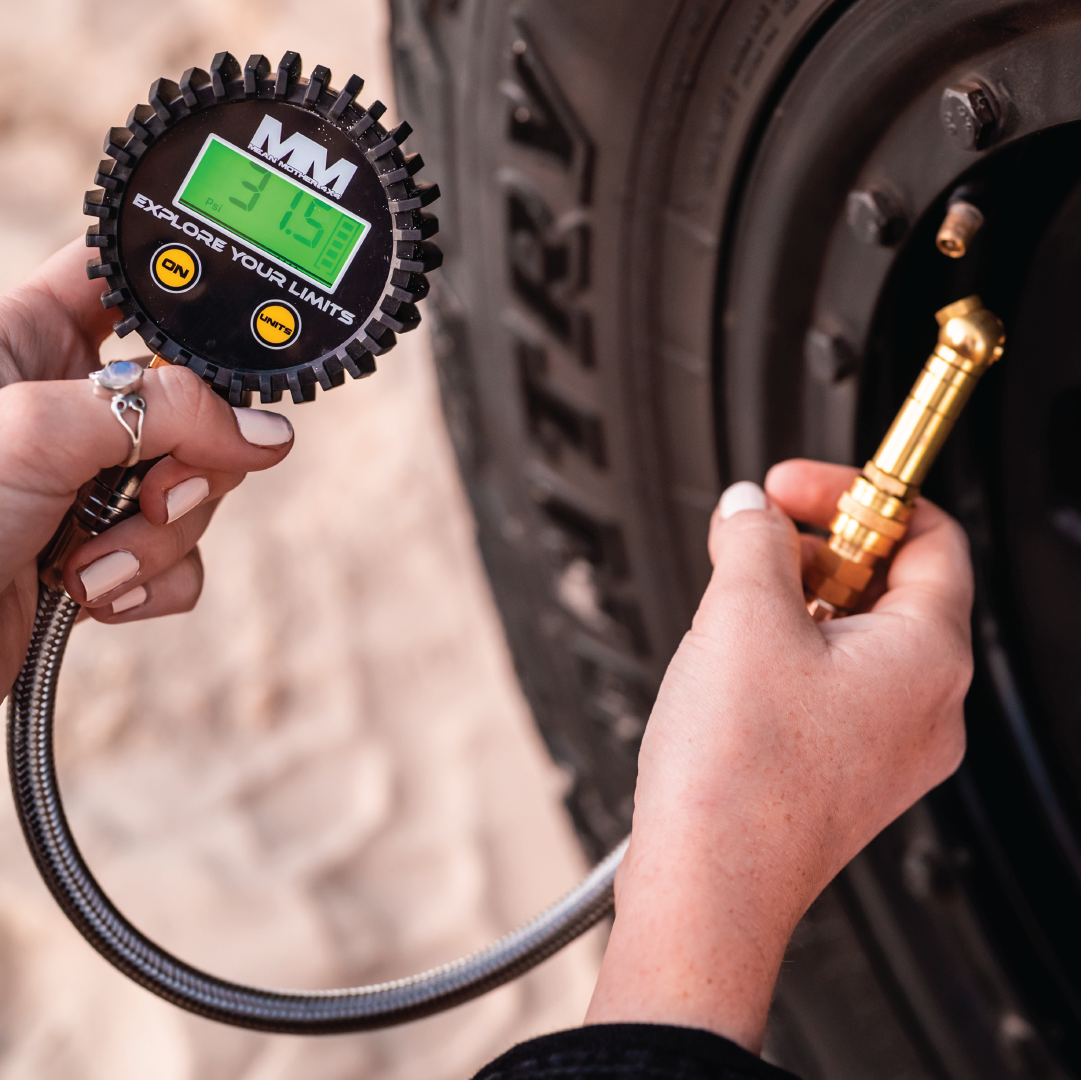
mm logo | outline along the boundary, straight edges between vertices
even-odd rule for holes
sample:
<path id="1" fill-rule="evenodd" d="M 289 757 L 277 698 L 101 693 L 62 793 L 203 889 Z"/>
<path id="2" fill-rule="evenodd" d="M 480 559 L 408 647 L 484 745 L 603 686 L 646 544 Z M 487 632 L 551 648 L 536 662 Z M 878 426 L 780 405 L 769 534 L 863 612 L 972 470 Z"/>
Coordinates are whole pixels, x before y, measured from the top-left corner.
<path id="1" fill-rule="evenodd" d="M 343 195 L 358 166 L 343 158 L 327 166 L 327 148 L 297 132 L 282 140 L 282 123 L 266 114 L 249 144 L 250 149 L 284 166 L 301 177 L 308 179 L 317 187 L 337 197 Z"/>
<path id="2" fill-rule="evenodd" d="M 292 305 L 281 301 L 267 301 L 257 307 L 253 313 L 251 327 L 254 336 L 259 343 L 271 349 L 285 348 L 294 342 L 299 335 L 301 327 L 300 315 Z"/>

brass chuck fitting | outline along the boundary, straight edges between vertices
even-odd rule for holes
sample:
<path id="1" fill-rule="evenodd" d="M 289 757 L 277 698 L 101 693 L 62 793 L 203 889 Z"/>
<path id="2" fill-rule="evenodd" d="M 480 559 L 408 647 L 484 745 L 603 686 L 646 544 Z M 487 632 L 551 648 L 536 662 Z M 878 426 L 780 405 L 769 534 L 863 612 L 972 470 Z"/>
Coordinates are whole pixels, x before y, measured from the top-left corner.
<path id="1" fill-rule="evenodd" d="M 938 342 L 872 460 L 840 499 L 830 526 L 831 537 L 818 551 L 803 583 L 810 612 L 817 622 L 851 613 L 858 605 L 880 559 L 888 557 L 906 532 L 920 486 L 981 375 L 1002 355 L 1005 338 L 1003 323 L 983 306 L 979 296 L 969 296 L 935 313 L 940 327 Z"/>

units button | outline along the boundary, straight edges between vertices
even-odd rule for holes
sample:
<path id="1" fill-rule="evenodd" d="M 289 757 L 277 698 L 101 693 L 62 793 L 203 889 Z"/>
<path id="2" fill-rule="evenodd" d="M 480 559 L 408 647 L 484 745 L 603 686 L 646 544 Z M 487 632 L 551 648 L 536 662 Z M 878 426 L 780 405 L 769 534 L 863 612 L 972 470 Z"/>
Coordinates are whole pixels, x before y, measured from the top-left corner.
<path id="1" fill-rule="evenodd" d="M 261 303 L 254 311 L 251 322 L 252 331 L 257 340 L 264 346 L 274 349 L 281 349 L 289 346 L 299 337 L 301 330 L 301 320 L 298 311 L 290 304 L 277 300 Z"/>
<path id="2" fill-rule="evenodd" d="M 170 293 L 184 293 L 193 288 L 201 277 L 201 263 L 199 257 L 193 249 L 185 245 L 177 244 L 168 244 L 156 249 L 151 261 L 151 275 L 156 285 Z"/>

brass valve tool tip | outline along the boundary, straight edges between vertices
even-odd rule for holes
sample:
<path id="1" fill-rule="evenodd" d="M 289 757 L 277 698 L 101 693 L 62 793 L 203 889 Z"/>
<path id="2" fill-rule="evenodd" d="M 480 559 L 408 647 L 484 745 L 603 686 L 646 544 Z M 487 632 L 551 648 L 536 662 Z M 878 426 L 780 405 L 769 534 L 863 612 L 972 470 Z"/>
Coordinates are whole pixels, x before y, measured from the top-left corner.
<path id="1" fill-rule="evenodd" d="M 920 486 L 980 377 L 1003 353 L 1005 334 L 1002 322 L 983 306 L 980 296 L 972 295 L 935 313 L 940 327 L 937 344 L 872 460 L 838 501 L 828 541 L 819 548 L 804 581 L 808 609 L 817 622 L 850 614 L 858 605 L 879 560 L 888 557 L 905 535 Z"/>

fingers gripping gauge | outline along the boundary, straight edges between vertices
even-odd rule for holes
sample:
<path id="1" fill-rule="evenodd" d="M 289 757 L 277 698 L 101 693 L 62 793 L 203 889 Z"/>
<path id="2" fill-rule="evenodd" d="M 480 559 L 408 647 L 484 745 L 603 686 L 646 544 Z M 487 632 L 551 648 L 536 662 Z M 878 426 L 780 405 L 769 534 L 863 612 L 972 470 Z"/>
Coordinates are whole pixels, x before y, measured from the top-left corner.
<path id="1" fill-rule="evenodd" d="M 354 101 L 363 81 L 352 75 L 339 94 L 330 88 L 330 70 L 318 66 L 303 80 L 299 55 L 290 51 L 273 72 L 265 56 L 253 55 L 243 68 L 229 53 L 217 54 L 208 72 L 191 67 L 177 84 L 161 78 L 151 86 L 149 104 L 135 107 L 125 127 L 111 129 L 105 143 L 106 154 L 83 208 L 100 220 L 89 228 L 86 243 L 101 250 L 88 272 L 107 281 L 104 305 L 118 308 L 117 335 L 138 332 L 157 357 L 192 369 L 237 406 L 256 390 L 263 403 L 278 401 L 287 389 L 295 402 L 312 400 L 317 384 L 327 390 L 375 371 L 375 358 L 394 346 L 396 334 L 415 328 L 420 317 L 415 305 L 429 291 L 425 274 L 441 265 L 442 255 L 430 240 L 439 223 L 422 209 L 439 197 L 438 186 L 413 180 L 423 160 L 399 148 L 412 129 L 404 122 L 389 133 L 378 122 L 386 108 L 377 101 L 366 111 Z"/>
<path id="2" fill-rule="evenodd" d="M 420 321 L 415 304 L 427 293 L 426 273 L 440 265 L 441 253 L 429 240 L 438 225 L 423 209 L 438 197 L 438 187 L 413 181 L 422 160 L 399 149 L 411 129 L 404 123 L 389 133 L 379 125 L 382 104 L 363 109 L 354 101 L 363 83 L 354 75 L 335 93 L 327 68 L 317 67 L 303 79 L 299 54 L 289 52 L 274 73 L 265 57 L 254 54 L 243 67 L 228 53 L 217 54 L 208 73 L 192 67 L 177 84 L 161 78 L 151 87 L 149 104 L 135 107 L 125 127 L 111 129 L 86 212 L 100 219 L 88 230 L 87 244 L 100 250 L 87 273 L 108 283 L 102 303 L 118 309 L 117 334 L 138 331 L 160 363 L 187 365 L 234 405 L 279 400 L 286 388 L 296 402 L 375 371 L 375 358 Z M 378 985 L 318 992 L 268 990 L 236 984 L 199 971 L 165 952 L 131 925 L 107 898 L 82 859 L 64 815 L 52 757 L 53 715 L 59 667 L 79 606 L 63 592 L 58 571 L 76 546 L 138 511 L 138 490 L 150 462 L 106 470 L 86 485 L 39 561 L 41 584 L 31 646 L 9 699 L 8 762 L 17 812 L 36 864 L 52 893 L 76 927 L 110 962 L 148 989 L 192 1012 L 242 1027 L 300 1034 L 320 1034 L 389 1026 L 446 1009 L 515 978 L 578 936 L 612 909 L 612 881 L 626 845 L 621 845 L 575 889 L 543 914 L 486 949 L 426 973 Z"/>

